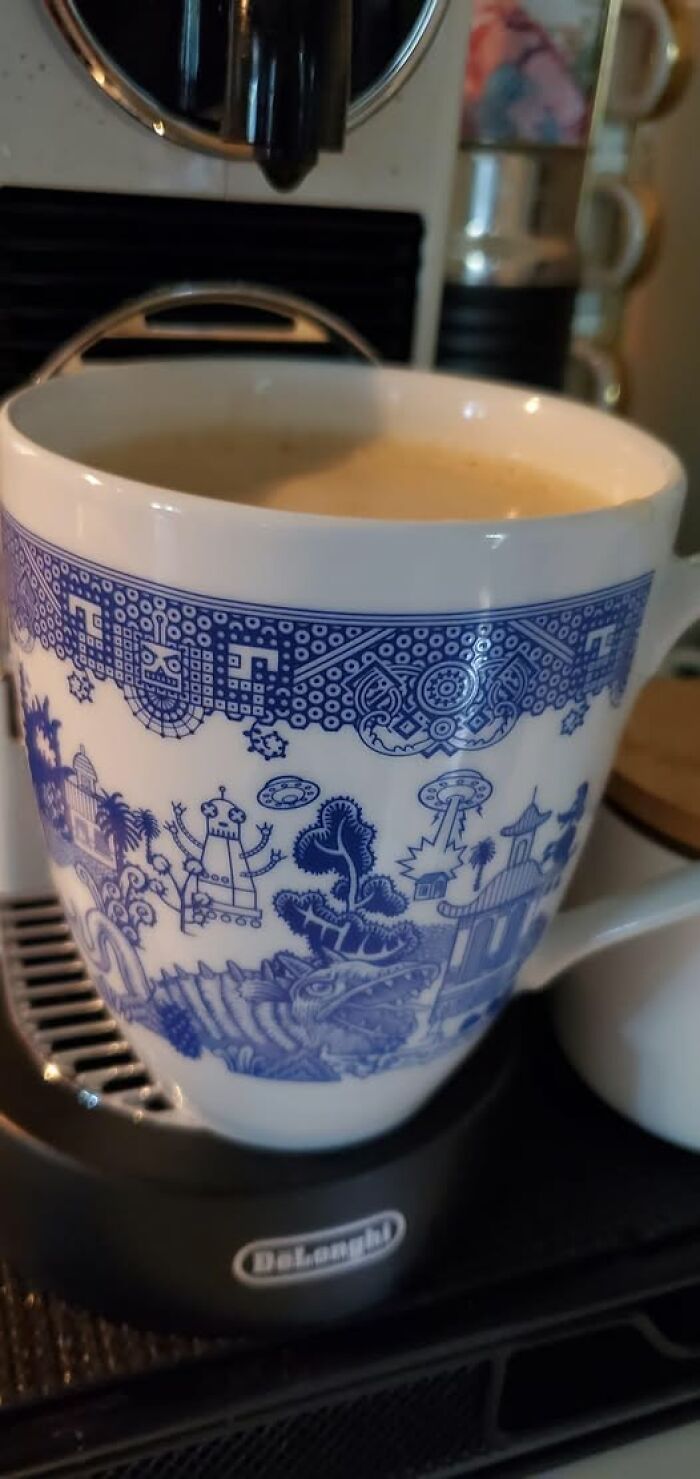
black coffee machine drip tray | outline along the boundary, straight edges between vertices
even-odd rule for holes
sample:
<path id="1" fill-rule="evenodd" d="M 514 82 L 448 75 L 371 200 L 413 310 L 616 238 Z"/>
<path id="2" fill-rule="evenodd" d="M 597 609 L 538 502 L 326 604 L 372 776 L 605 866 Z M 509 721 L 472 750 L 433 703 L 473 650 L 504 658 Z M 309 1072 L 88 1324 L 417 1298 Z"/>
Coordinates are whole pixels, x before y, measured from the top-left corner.
<path id="1" fill-rule="evenodd" d="M 283 1158 L 233 1153 L 219 1141 L 206 1164 L 199 1233 L 188 1158 L 197 1150 L 171 1122 L 172 1110 L 123 1040 L 119 1043 L 82 972 L 54 900 L 2 908 L 6 989 L 0 1024 L 0 1250 L 9 1260 L 0 1266 L 0 1476 L 79 1475 L 102 1479 L 252 1479 L 284 1474 L 285 1479 L 421 1479 L 422 1475 L 533 1474 L 549 1464 L 700 1413 L 700 1161 L 645 1135 L 595 1101 L 563 1063 L 549 1029 L 544 1001 L 517 1004 L 477 1058 L 427 1112 L 392 1139 L 343 1157 Z M 163 1241 L 161 1262 L 177 1270 L 183 1215 L 191 1261 L 210 1256 L 205 1225 L 218 1194 L 225 1212 L 232 1191 L 256 1221 L 271 1177 L 291 1158 L 279 1208 L 315 1206 L 338 1217 L 379 1205 L 411 1208 L 409 1186 L 423 1209 L 422 1235 L 396 1277 L 378 1279 L 323 1326 L 324 1309 L 261 1324 L 250 1311 L 229 1312 L 226 1335 L 199 1334 L 188 1299 L 172 1285 L 172 1305 L 142 1298 L 153 1232 L 148 1222 L 172 1196 L 171 1248 Z M 160 1150 L 175 1136 L 186 1169 L 179 1175 L 165 1164 L 154 1199 L 151 1149 L 134 1165 L 134 1138 L 143 1128 Z M 116 1239 L 123 1256 L 116 1289 L 99 1284 Z M 64 1297 L 81 1262 L 91 1312 Z M 188 1310 L 187 1334 L 172 1333 L 172 1313 Z"/>

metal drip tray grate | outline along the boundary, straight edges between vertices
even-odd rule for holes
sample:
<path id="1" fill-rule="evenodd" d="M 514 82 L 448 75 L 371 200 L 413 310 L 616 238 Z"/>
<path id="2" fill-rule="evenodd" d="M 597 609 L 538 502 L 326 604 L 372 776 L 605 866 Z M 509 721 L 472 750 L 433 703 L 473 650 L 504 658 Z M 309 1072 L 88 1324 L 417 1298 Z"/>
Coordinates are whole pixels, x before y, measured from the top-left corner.
<path id="1" fill-rule="evenodd" d="M 85 970 L 58 899 L 50 897 L 0 901 L 0 944 L 4 982 L 11 1016 L 47 1081 L 59 1080 L 74 1088 L 79 1098 L 91 1108 L 101 1103 L 130 1115 L 145 1111 L 160 1115 L 173 1109 L 167 1097 L 154 1080 L 103 1001 Z"/>

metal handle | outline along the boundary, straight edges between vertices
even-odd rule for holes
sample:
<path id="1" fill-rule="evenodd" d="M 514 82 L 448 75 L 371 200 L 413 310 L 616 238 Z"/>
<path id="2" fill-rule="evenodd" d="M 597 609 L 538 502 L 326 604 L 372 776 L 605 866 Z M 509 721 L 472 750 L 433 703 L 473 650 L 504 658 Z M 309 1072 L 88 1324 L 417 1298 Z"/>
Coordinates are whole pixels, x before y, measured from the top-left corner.
<path id="1" fill-rule="evenodd" d="M 222 283 L 200 284 L 183 283 L 154 290 L 121 306 L 86 326 L 53 353 L 34 376 L 35 383 L 42 383 L 57 376 L 76 373 L 84 368 L 86 353 L 105 340 L 193 341 L 206 343 L 313 344 L 338 343 L 353 349 L 362 360 L 377 365 L 380 359 L 367 341 L 343 320 L 319 307 L 293 295 L 246 283 Z M 202 324 L 172 321 L 167 323 L 151 322 L 152 316 L 177 307 L 191 308 L 203 305 L 245 307 L 269 313 L 284 322 L 268 325 Z"/>

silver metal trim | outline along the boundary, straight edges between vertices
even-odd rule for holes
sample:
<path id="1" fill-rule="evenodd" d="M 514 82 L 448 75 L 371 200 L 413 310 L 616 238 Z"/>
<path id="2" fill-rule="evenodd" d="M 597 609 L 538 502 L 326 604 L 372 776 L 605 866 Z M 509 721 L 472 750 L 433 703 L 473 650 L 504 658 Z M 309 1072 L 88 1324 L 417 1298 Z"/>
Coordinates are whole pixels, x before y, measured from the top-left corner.
<path id="1" fill-rule="evenodd" d="M 233 142 L 188 123 L 181 117 L 161 108 L 153 98 L 136 85 L 133 81 L 101 47 L 76 9 L 75 0 L 43 0 L 48 13 L 95 84 L 115 103 L 159 137 L 186 148 L 236 161 L 256 159 L 252 146 Z M 425 4 L 413 27 L 383 76 L 368 90 L 349 104 L 347 126 L 351 130 L 363 124 L 398 92 L 422 60 L 436 35 L 452 0 L 425 0 Z"/>
<path id="2" fill-rule="evenodd" d="M 146 1114 L 177 1125 L 179 1117 L 161 1087 L 156 1083 L 104 1003 L 83 966 L 60 903 L 53 897 L 30 899 L 3 898 L 0 902 L 0 950 L 2 981 L 11 1017 L 45 1082 L 60 1083 L 72 1090 L 87 1108 L 108 1107 L 138 1120 Z"/>
<path id="3" fill-rule="evenodd" d="M 366 340 L 344 321 L 327 311 L 296 296 L 247 283 L 221 283 L 201 284 L 183 283 L 154 290 L 117 308 L 86 326 L 53 353 L 32 379 L 39 385 L 58 375 L 76 373 L 83 368 L 87 352 L 106 340 L 148 340 L 157 341 L 188 340 L 205 343 L 313 344 L 336 343 L 351 347 L 363 361 L 375 365 L 379 363 L 378 357 Z M 199 324 L 183 322 L 151 323 L 151 316 L 181 306 L 189 308 L 203 305 L 246 307 L 269 313 L 282 321 L 276 325 Z"/>
<path id="4" fill-rule="evenodd" d="M 137 86 L 101 47 L 75 9 L 74 0 L 44 0 L 48 13 L 93 81 L 109 98 L 145 127 L 150 127 L 156 135 L 180 146 L 237 161 L 254 159 L 254 152 L 251 146 L 231 142 L 187 123 L 184 119 L 159 107 L 154 99 Z"/>
<path id="5" fill-rule="evenodd" d="M 403 45 L 393 59 L 387 71 L 374 85 L 350 104 L 348 112 L 348 129 L 351 130 L 363 124 L 396 95 L 424 58 L 434 40 L 447 12 L 451 0 L 426 0 L 424 7 Z"/>

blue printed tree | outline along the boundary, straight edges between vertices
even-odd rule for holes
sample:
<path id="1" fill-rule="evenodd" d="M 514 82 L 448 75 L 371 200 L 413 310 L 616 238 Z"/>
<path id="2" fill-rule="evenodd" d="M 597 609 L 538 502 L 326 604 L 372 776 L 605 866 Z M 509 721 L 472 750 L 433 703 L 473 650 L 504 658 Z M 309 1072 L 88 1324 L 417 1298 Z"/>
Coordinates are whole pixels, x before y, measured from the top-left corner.
<path id="1" fill-rule="evenodd" d="M 418 932 L 409 922 L 388 925 L 385 920 L 394 919 L 406 910 L 407 900 L 387 875 L 374 873 L 376 828 L 364 819 L 361 807 L 350 797 L 335 797 L 321 805 L 314 823 L 299 833 L 294 846 L 294 860 L 302 871 L 316 877 L 335 877 L 328 896 L 319 889 L 304 891 L 283 890 L 276 895 L 274 902 L 277 912 L 295 934 L 305 937 L 314 951 L 329 949 L 350 958 L 359 957 L 395 961 L 418 944 Z M 331 903 L 331 898 L 346 906 L 341 910 Z"/>
<path id="2" fill-rule="evenodd" d="M 474 884 L 475 892 L 479 892 L 481 888 L 484 870 L 492 862 L 496 855 L 496 847 L 492 838 L 486 836 L 472 847 L 469 857 L 469 862 L 475 873 Z"/>
<path id="3" fill-rule="evenodd" d="M 52 718 L 47 697 L 42 702 L 30 696 L 23 669 L 21 673 L 21 697 L 28 762 L 38 805 L 44 820 L 66 837 L 70 837 L 70 827 L 66 805 L 65 782 L 72 774 L 71 768 L 62 764 L 59 739 L 60 721 Z"/>
<path id="4" fill-rule="evenodd" d="M 160 825 L 154 813 L 147 808 L 137 810 L 133 813 L 134 819 L 139 832 L 144 841 L 146 858 L 150 865 L 153 860 L 153 842 L 157 840 L 160 835 Z"/>
<path id="5" fill-rule="evenodd" d="M 108 839 L 113 841 L 116 871 L 120 875 L 124 866 L 126 854 L 137 846 L 140 836 L 140 831 L 135 815 L 121 793 L 117 791 L 111 793 L 103 792 L 98 801 L 96 816 L 97 825 Z"/>

